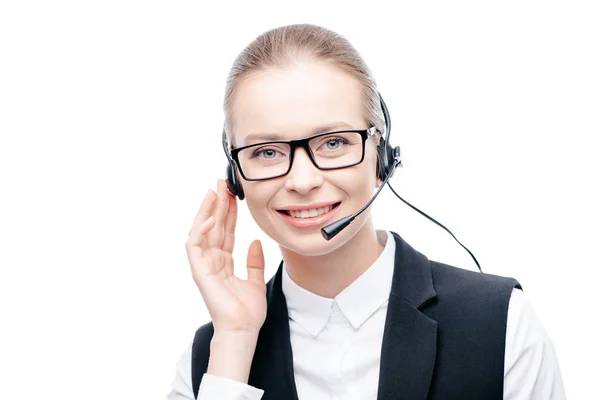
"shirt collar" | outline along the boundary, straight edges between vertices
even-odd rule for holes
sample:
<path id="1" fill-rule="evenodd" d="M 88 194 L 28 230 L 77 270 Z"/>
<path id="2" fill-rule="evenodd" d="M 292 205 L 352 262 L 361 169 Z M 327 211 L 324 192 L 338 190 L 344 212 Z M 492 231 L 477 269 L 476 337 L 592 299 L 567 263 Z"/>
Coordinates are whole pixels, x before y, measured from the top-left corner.
<path id="1" fill-rule="evenodd" d="M 297 285 L 288 274 L 284 262 L 282 274 L 282 290 L 286 299 L 289 317 L 306 329 L 315 338 L 328 322 L 334 301 L 339 305 L 340 309 L 355 329 L 359 328 L 378 308 L 388 300 L 392 281 L 395 257 L 395 240 L 389 231 L 377 231 L 381 243 L 385 240 L 384 250 L 373 264 L 360 276 L 333 299 L 329 299 L 315 294 Z"/>

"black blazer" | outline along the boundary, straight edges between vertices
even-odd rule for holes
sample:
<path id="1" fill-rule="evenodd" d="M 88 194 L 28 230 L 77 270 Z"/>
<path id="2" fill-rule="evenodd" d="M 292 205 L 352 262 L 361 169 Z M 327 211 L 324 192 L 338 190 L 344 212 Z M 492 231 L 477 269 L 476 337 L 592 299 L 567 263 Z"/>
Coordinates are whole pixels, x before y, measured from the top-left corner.
<path id="1" fill-rule="evenodd" d="M 432 261 L 414 249 L 397 234 L 392 232 L 396 243 L 394 272 L 383 337 L 378 392 L 378 400 L 472 399 L 501 400 L 503 395 L 504 359 L 507 311 L 512 288 L 522 288 L 515 279 L 470 271 Z M 282 261 L 275 275 L 267 284 L 267 316 L 259 335 L 248 384 L 265 390 L 262 400 L 298 399 L 294 378 L 293 359 L 286 302 L 281 287 Z M 196 398 L 202 377 L 207 370 L 211 339 L 214 332 L 211 322 L 197 329 L 192 348 L 192 379 L 194 394 Z"/>

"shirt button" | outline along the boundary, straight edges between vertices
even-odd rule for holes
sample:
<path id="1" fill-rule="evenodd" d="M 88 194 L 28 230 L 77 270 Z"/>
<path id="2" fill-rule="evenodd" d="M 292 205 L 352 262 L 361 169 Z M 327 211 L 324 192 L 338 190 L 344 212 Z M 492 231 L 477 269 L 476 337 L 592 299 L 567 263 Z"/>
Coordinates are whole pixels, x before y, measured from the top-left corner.
<path id="1" fill-rule="evenodd" d="M 340 310 L 340 309 L 339 305 L 335 302 L 334 302 L 332 307 L 334 311 L 339 312 Z M 338 399 L 337 397 L 336 399 Z"/>

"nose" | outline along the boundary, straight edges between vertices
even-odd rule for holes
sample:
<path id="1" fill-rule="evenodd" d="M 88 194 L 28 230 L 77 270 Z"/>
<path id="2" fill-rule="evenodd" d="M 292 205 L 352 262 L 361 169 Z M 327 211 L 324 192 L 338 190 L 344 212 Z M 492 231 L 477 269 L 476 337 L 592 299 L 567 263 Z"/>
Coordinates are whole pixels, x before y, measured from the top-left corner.
<path id="1" fill-rule="evenodd" d="M 323 176 L 322 171 L 317 168 L 312 162 L 308 153 L 304 148 L 297 148 L 295 152 L 293 161 L 290 172 L 286 175 L 285 188 L 290 191 L 294 191 L 300 194 L 307 194 L 312 190 L 320 187 L 323 183 Z"/>

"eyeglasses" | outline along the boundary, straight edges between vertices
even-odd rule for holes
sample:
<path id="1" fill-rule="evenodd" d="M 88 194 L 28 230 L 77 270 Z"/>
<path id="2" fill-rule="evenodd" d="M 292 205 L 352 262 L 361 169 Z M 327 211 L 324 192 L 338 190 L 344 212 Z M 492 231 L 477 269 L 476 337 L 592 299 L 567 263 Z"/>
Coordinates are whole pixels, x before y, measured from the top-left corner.
<path id="1" fill-rule="evenodd" d="M 244 180 L 254 181 L 271 179 L 287 175 L 292 167 L 295 151 L 299 146 L 305 149 L 316 168 L 323 170 L 330 170 L 350 167 L 361 163 L 364 158 L 366 140 L 370 137 L 375 137 L 378 132 L 374 126 L 364 130 L 344 130 L 324 133 L 297 140 L 282 140 L 259 143 L 241 147 L 230 150 L 230 156 L 236 163 Z"/>

